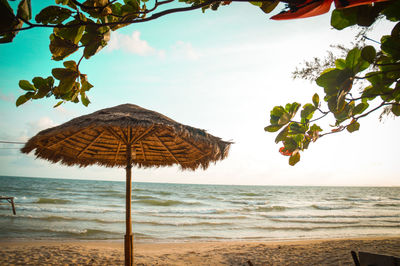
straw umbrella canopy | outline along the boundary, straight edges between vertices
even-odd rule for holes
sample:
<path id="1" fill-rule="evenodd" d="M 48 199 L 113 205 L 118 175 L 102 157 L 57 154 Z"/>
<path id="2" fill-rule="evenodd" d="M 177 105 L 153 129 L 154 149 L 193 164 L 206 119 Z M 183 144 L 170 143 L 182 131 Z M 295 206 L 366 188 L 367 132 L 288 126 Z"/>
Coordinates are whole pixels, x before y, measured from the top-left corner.
<path id="1" fill-rule="evenodd" d="M 204 130 L 181 124 L 159 113 L 131 104 L 125 104 L 114 107 L 103 109 L 90 114 L 78 117 L 58 126 L 41 131 L 29 140 L 21 150 L 25 154 L 33 151 L 37 158 L 42 158 L 54 163 L 58 162 L 69 166 L 76 165 L 83 167 L 96 164 L 108 167 L 126 167 L 126 224 L 125 247 L 125 265 L 132 265 L 133 261 L 132 249 L 133 241 L 131 219 L 131 166 L 142 167 L 154 167 L 179 165 L 182 170 L 187 169 L 194 170 L 198 168 L 207 169 L 210 163 L 226 158 L 232 143 L 211 135 Z"/>

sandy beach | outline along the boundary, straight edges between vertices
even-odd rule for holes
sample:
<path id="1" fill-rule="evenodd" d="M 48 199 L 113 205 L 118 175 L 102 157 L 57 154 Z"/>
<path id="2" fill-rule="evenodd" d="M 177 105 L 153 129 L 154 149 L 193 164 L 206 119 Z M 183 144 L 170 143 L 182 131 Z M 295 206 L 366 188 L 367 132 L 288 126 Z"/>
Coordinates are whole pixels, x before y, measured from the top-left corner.
<path id="1" fill-rule="evenodd" d="M 255 265 L 353 265 L 350 250 L 361 251 L 367 251 L 377 253 L 400 256 L 400 237 L 382 238 L 335 239 L 269 242 L 201 242 L 179 243 L 147 243 L 135 244 L 134 248 L 135 258 L 135 265 L 247 265 L 249 260 Z M 119 241 L 33 241 L 13 241 L 1 240 L 0 245 L 0 265 L 123 265 L 123 244 Z"/>

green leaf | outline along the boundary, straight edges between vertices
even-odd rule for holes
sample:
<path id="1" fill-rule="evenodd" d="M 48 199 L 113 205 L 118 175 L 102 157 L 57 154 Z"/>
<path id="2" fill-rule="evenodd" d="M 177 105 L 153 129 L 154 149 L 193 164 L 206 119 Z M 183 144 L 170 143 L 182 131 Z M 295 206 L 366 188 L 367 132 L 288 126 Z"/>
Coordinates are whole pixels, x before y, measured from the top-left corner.
<path id="1" fill-rule="evenodd" d="M 288 115 L 290 114 L 285 112 L 280 118 L 278 121 L 278 125 L 284 125 L 288 123 L 290 121 L 291 117 L 292 116 Z"/>
<path id="2" fill-rule="evenodd" d="M 303 125 L 298 123 L 292 122 L 294 123 L 290 123 L 290 135 L 305 134 L 306 130 L 307 132 L 308 127 L 307 125 Z"/>
<path id="3" fill-rule="evenodd" d="M 325 88 L 325 87 L 332 86 L 332 84 L 336 84 L 338 82 L 336 82 L 341 72 L 341 70 L 334 68 L 331 68 L 324 70 L 321 74 L 316 80 L 317 85 L 318 85 Z"/>
<path id="4" fill-rule="evenodd" d="M 356 6 L 357 18 L 357 25 L 365 27 L 368 27 L 372 25 L 376 20 L 381 10 L 381 7 L 377 6 L 367 5 Z"/>
<path id="5" fill-rule="evenodd" d="M 361 125 L 357 122 L 352 122 L 351 124 L 347 126 L 347 131 L 351 133 L 355 131 L 359 130 L 360 126 Z"/>
<path id="6" fill-rule="evenodd" d="M 248 2 L 256 6 L 261 7 L 261 6 L 263 2 L 253 1 Z"/>
<path id="7" fill-rule="evenodd" d="M 108 27 L 106 27 L 107 31 L 104 33 L 99 33 L 99 31 L 105 31 L 101 29 L 100 28 L 94 32 L 90 31 L 85 33 L 82 38 L 81 43 L 85 46 L 84 53 L 85 58 L 88 59 L 92 56 L 98 52 L 104 47 L 108 44 L 107 43 L 110 39 L 110 31 Z"/>
<path id="8" fill-rule="evenodd" d="M 344 111 L 343 110 L 346 104 L 345 99 L 345 97 L 347 93 L 346 91 L 341 91 L 339 95 L 338 94 L 337 102 L 337 106 L 336 108 L 338 112 Z"/>
<path id="9" fill-rule="evenodd" d="M 391 110 L 394 115 L 399 116 L 400 116 L 400 105 L 398 104 L 393 104 Z"/>
<path id="10" fill-rule="evenodd" d="M 337 94 L 340 87 L 354 75 L 352 71 L 351 70 L 346 68 L 342 70 L 338 69 L 328 69 L 321 74 L 317 79 L 316 81 L 317 85 L 318 85 L 324 88 L 324 92 L 329 96 Z"/>
<path id="11" fill-rule="evenodd" d="M 21 0 L 21 1 L 18 6 L 17 15 L 19 17 L 27 21 L 29 21 L 31 18 L 32 17 L 31 2 L 30 0 Z"/>
<path id="12" fill-rule="evenodd" d="M 300 160 L 300 154 L 299 152 L 295 152 L 290 156 L 289 161 L 289 165 L 293 166 L 299 162 Z"/>
<path id="13" fill-rule="evenodd" d="M 275 139 L 275 143 L 279 143 L 281 141 L 285 140 L 286 136 L 287 137 L 289 130 L 289 125 L 287 126 L 279 133 Z"/>
<path id="14" fill-rule="evenodd" d="M 84 2 L 83 1 L 83 5 L 82 10 L 87 13 L 94 18 L 101 18 L 102 16 L 102 7 L 104 7 L 106 3 L 105 1 L 92 0 L 88 0 Z M 99 8 L 94 8 L 97 7 Z M 89 8 L 86 8 L 87 7 Z"/>
<path id="15" fill-rule="evenodd" d="M 52 107 L 55 108 L 61 105 L 64 101 L 60 101 L 55 105 Z"/>
<path id="16" fill-rule="evenodd" d="M 382 12 L 382 14 L 384 14 L 388 20 L 396 22 L 400 20 L 400 2 L 398 1 L 392 1 L 389 6 L 385 8 Z"/>
<path id="17" fill-rule="evenodd" d="M 49 78 L 45 79 L 41 77 L 36 77 L 32 80 L 34 85 L 37 89 L 37 93 L 33 96 L 33 99 L 37 99 L 45 97 L 52 89 L 53 88 L 54 80 L 52 77 L 47 77 Z"/>
<path id="18" fill-rule="evenodd" d="M 53 34 L 50 37 L 51 40 L 50 45 L 50 50 L 52 54 L 52 59 L 56 61 L 59 61 L 65 58 L 73 53 L 78 50 L 78 46 L 70 41 L 69 40 L 65 40 Z"/>
<path id="19" fill-rule="evenodd" d="M 348 8 L 344 9 L 337 9 L 333 10 L 331 18 L 331 26 L 339 30 L 341 30 L 345 28 L 356 24 L 357 22 L 357 13 L 354 8 Z"/>
<path id="20" fill-rule="evenodd" d="M 2 32 L 10 28 L 16 20 L 13 9 L 10 6 L 7 0 L 0 0 L 0 32 Z"/>
<path id="21" fill-rule="evenodd" d="M 323 131 L 318 125 L 314 124 L 310 127 L 310 131 L 315 131 L 322 132 Z"/>
<path id="22" fill-rule="evenodd" d="M 316 109 L 317 107 L 318 109 L 319 103 L 320 99 L 319 101 L 319 95 L 316 93 L 315 93 L 312 98 L 313 103 Z"/>
<path id="23" fill-rule="evenodd" d="M 84 91 L 88 91 L 94 86 L 87 81 L 85 81 L 81 82 L 82 85 L 81 90 Z"/>
<path id="24" fill-rule="evenodd" d="M 138 1 L 136 0 L 124 0 L 124 3 L 127 5 L 131 6 L 133 8 L 133 12 L 138 12 L 140 10 L 140 6 Z"/>
<path id="25" fill-rule="evenodd" d="M 287 104 L 285 107 L 285 111 L 286 109 L 290 116 L 290 119 L 294 117 L 296 114 L 298 110 L 301 106 L 302 105 L 296 102 L 291 103 L 293 104 Z"/>
<path id="26" fill-rule="evenodd" d="M 398 22 L 392 30 L 391 32 L 391 36 L 396 37 L 400 37 L 400 22 Z"/>
<path id="27" fill-rule="evenodd" d="M 358 67 L 361 63 L 362 58 L 361 57 L 361 50 L 360 50 L 357 48 L 353 48 L 353 49 L 349 51 L 346 57 L 346 67 L 352 70 L 353 70 L 354 74 L 358 72 Z"/>
<path id="28" fill-rule="evenodd" d="M 363 113 L 369 106 L 369 104 L 368 103 L 364 103 L 362 102 L 360 103 L 356 106 L 355 107 L 352 112 L 353 115 L 355 115 Z"/>
<path id="29" fill-rule="evenodd" d="M 21 28 L 24 22 L 18 19 L 17 19 L 12 8 L 9 5 L 7 0 L 0 0 L 0 43 L 4 43 L 11 42 L 14 38 L 18 32 L 19 31 L 13 31 Z"/>
<path id="30" fill-rule="evenodd" d="M 39 14 L 36 15 L 35 19 L 37 23 L 41 23 L 46 25 L 49 24 L 60 24 L 65 20 L 69 18 L 72 14 L 72 11 L 69 9 L 57 6 L 48 6 L 40 11 Z"/>
<path id="31" fill-rule="evenodd" d="M 76 45 L 78 44 L 81 39 L 86 27 L 87 26 L 75 26 L 77 27 L 69 28 L 54 28 L 54 34 L 59 37 L 65 40 L 67 40 Z M 69 22 L 65 25 L 73 25 L 79 23 L 79 20 L 74 20 Z"/>
<path id="32" fill-rule="evenodd" d="M 90 103 L 90 101 L 84 91 L 81 91 L 81 100 L 83 105 L 87 107 Z"/>
<path id="33" fill-rule="evenodd" d="M 67 5 L 69 1 L 70 0 L 55 0 L 56 4 L 58 4 Z"/>
<path id="34" fill-rule="evenodd" d="M 342 70 L 346 68 L 346 61 L 343 59 L 337 59 L 335 62 L 335 64 L 336 68 Z"/>
<path id="35" fill-rule="evenodd" d="M 284 108 L 281 106 L 276 106 L 271 110 L 270 115 L 270 123 L 273 125 L 277 125 L 280 118 L 285 112 Z"/>
<path id="36" fill-rule="evenodd" d="M 299 148 L 298 147 L 297 143 L 293 138 L 289 137 L 290 138 L 285 139 L 284 143 L 284 147 L 289 151 L 292 152 Z"/>
<path id="37" fill-rule="evenodd" d="M 381 39 L 381 48 L 386 54 L 390 55 L 393 59 L 398 60 L 400 59 L 400 37 L 396 36 L 397 37 L 389 36 L 383 36 Z"/>
<path id="38" fill-rule="evenodd" d="M 328 108 L 332 113 L 336 113 L 337 111 L 337 97 L 331 97 L 328 101 Z"/>
<path id="39" fill-rule="evenodd" d="M 26 95 L 22 95 L 17 99 L 16 104 L 17 107 L 23 104 L 29 100 L 31 98 L 26 97 Z"/>
<path id="40" fill-rule="evenodd" d="M 264 130 L 268 132 L 275 132 L 279 130 L 279 129 L 283 127 L 280 125 L 270 125 L 264 128 Z"/>
<path id="41" fill-rule="evenodd" d="M 72 61 L 67 61 L 63 62 L 63 64 L 65 68 L 73 70 L 73 71 L 77 71 L 77 65 L 75 61 L 71 60 Z"/>
<path id="42" fill-rule="evenodd" d="M 277 5 L 278 5 L 280 1 L 278 0 L 274 0 L 272 1 L 268 1 L 268 2 L 266 1 L 262 2 L 261 6 L 260 7 L 263 12 L 268 14 L 269 13 L 274 10 Z"/>
<path id="43" fill-rule="evenodd" d="M 316 109 L 316 107 L 314 105 L 310 104 L 306 104 L 303 106 L 303 110 L 301 112 L 301 121 L 302 123 L 306 123 L 312 118 L 314 113 Z"/>
<path id="44" fill-rule="evenodd" d="M 122 9 L 121 11 L 122 4 L 117 2 L 111 5 L 112 13 L 119 16 L 122 16 Z"/>
<path id="45" fill-rule="evenodd" d="M 64 95 L 72 90 L 73 86 L 74 88 L 76 78 L 79 76 L 79 73 L 70 69 L 60 68 L 55 68 L 52 70 L 52 74 L 56 79 L 60 80 L 59 85 L 54 89 L 54 93 L 57 95 Z"/>
<path id="46" fill-rule="evenodd" d="M 70 69 L 64 68 L 56 68 L 52 69 L 52 74 L 56 79 L 61 80 L 67 78 L 71 78 L 72 76 L 75 80 L 79 75 L 80 74 L 76 71 Z"/>
<path id="47" fill-rule="evenodd" d="M 25 80 L 20 80 L 19 83 L 19 87 L 24 90 L 27 91 L 36 91 L 36 89 L 29 81 Z"/>
<path id="48" fill-rule="evenodd" d="M 376 51 L 374 47 L 372 46 L 367 46 L 363 48 L 361 52 L 361 57 L 365 60 L 370 63 L 374 63 L 373 62 L 376 56 Z"/>

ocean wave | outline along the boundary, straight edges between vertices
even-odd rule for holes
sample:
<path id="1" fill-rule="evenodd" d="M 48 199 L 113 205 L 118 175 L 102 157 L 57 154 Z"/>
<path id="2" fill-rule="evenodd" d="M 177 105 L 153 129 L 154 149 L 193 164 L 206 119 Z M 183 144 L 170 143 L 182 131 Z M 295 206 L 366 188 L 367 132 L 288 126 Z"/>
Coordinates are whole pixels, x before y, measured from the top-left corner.
<path id="1" fill-rule="evenodd" d="M 34 203 L 43 204 L 67 204 L 71 202 L 70 200 L 61 199 L 53 198 L 40 198 Z"/>
<path id="2" fill-rule="evenodd" d="M 105 197 L 120 198 L 125 198 L 125 194 L 120 192 L 109 192 L 105 193 L 99 193 L 100 196 Z"/>
<path id="3" fill-rule="evenodd" d="M 211 219 L 228 220 L 248 219 L 250 217 L 246 215 L 234 215 L 236 214 L 230 215 L 224 215 L 216 214 L 216 213 L 212 215 L 208 214 L 180 214 L 182 215 L 174 214 L 173 214 L 152 213 L 152 214 L 147 213 L 143 213 L 144 215 L 152 217 L 161 218 L 183 219 L 196 219 L 207 220 Z"/>
<path id="4" fill-rule="evenodd" d="M 393 200 L 400 201 L 400 198 L 394 197 L 389 197 L 390 200 Z"/>
<path id="5" fill-rule="evenodd" d="M 121 191 L 113 189 L 99 189 L 94 191 L 96 191 L 96 193 L 120 193 Z"/>
<path id="6" fill-rule="evenodd" d="M 317 220 L 299 219 L 273 219 L 275 218 L 269 220 L 276 222 L 291 223 L 301 223 L 322 224 L 357 224 L 361 221 L 355 220 L 351 221 L 347 221 L 329 220 Z"/>
<path id="7" fill-rule="evenodd" d="M 261 230 L 276 231 L 304 231 L 323 230 L 333 230 L 337 229 L 358 228 L 397 228 L 398 230 L 398 225 L 376 224 L 348 224 L 350 225 L 343 224 L 345 225 L 325 226 L 284 226 L 280 227 L 276 226 L 260 226 L 248 227 L 251 229 Z"/>
<path id="8" fill-rule="evenodd" d="M 263 215 L 263 217 L 273 219 L 294 219 L 299 218 L 303 219 L 324 218 L 328 219 L 347 218 L 352 218 L 371 219 L 392 218 L 400 218 L 400 214 L 386 215 L 368 215 L 370 214 L 364 215 L 347 215 L 342 214 L 338 215 Z"/>
<path id="9" fill-rule="evenodd" d="M 69 188 L 61 187 L 58 187 L 54 188 L 55 190 L 62 191 L 69 191 L 70 189 Z"/>
<path id="10" fill-rule="evenodd" d="M 146 195 L 137 195 L 133 196 L 134 200 L 146 200 L 150 199 L 155 200 L 159 200 L 161 199 L 152 196 Z"/>
<path id="11" fill-rule="evenodd" d="M 376 199 L 372 199 L 358 198 L 347 197 L 349 198 L 344 197 L 346 198 L 340 198 L 345 201 L 358 202 L 365 202 L 376 201 Z"/>
<path id="12" fill-rule="evenodd" d="M 314 204 L 310 206 L 313 208 L 319 210 L 341 210 L 354 208 L 351 206 L 328 206 L 316 205 Z"/>
<path id="13" fill-rule="evenodd" d="M 191 194 L 186 194 L 185 197 L 190 198 L 194 198 L 200 200 L 216 200 L 221 201 L 224 199 L 213 195 L 209 195 L 195 194 L 189 193 Z"/>
<path id="14" fill-rule="evenodd" d="M 80 217 L 58 216 L 55 215 L 45 216 L 23 215 L 19 214 L 15 215 L 11 214 L 0 214 L 0 218 L 5 217 L 5 218 L 20 219 L 30 219 L 34 220 L 53 221 L 55 222 L 60 221 L 81 222 L 92 222 L 108 224 L 110 223 L 114 224 L 115 223 L 124 223 L 125 221 L 126 220 L 118 219 L 107 219 L 84 217 Z"/>
<path id="15" fill-rule="evenodd" d="M 172 195 L 173 193 L 172 192 L 162 191 L 153 191 L 152 193 L 164 196 Z"/>
<path id="16" fill-rule="evenodd" d="M 376 207 L 400 207 L 400 203 L 378 203 L 373 205 Z"/>
<path id="17" fill-rule="evenodd" d="M 258 212 L 275 212 L 284 211 L 288 209 L 288 207 L 282 206 L 261 206 L 254 209 Z"/>
<path id="18" fill-rule="evenodd" d="M 104 237 L 109 238 L 120 238 L 120 237 L 122 233 L 120 232 L 111 231 L 95 229 L 83 229 L 61 228 L 44 228 L 38 229 L 36 228 L 32 229 L 33 228 L 29 229 L 30 232 L 41 233 L 46 233 L 50 234 L 55 233 L 59 234 L 72 236 L 77 237 L 89 237 L 87 238 L 93 237 L 100 238 Z"/>
<path id="19" fill-rule="evenodd" d="M 231 239 L 226 237 L 210 236 L 204 236 L 192 235 L 192 236 L 177 238 L 175 239 L 196 239 L 213 240 L 220 240 Z"/>
<path id="20" fill-rule="evenodd" d="M 147 193 L 153 195 L 153 194 L 165 196 L 172 195 L 173 193 L 168 191 L 160 190 L 144 189 L 135 188 L 134 190 L 133 188 L 133 192 L 135 193 L 139 192 L 143 193 Z"/>
<path id="21" fill-rule="evenodd" d="M 201 203 L 197 202 L 190 202 L 171 200 L 167 200 L 149 199 L 144 199 L 142 200 L 136 200 L 132 203 L 136 204 L 140 204 L 152 206 L 167 206 L 186 205 L 201 205 Z"/>
<path id="22" fill-rule="evenodd" d="M 40 212 L 61 213 L 94 213 L 96 214 L 101 213 L 105 213 L 116 212 L 118 213 L 125 212 L 124 208 L 110 208 L 94 207 L 90 208 L 87 207 L 81 208 L 77 206 L 69 208 L 44 207 L 39 206 L 25 205 L 17 205 L 16 207 L 17 211 L 20 210 L 25 211 L 36 212 Z"/>
<path id="23" fill-rule="evenodd" d="M 243 196 L 257 197 L 258 196 L 264 196 L 263 194 L 251 192 L 241 192 L 239 193 L 238 194 L 238 195 Z"/>
<path id="24" fill-rule="evenodd" d="M 202 226 L 209 226 L 213 227 L 222 226 L 228 226 L 233 224 L 234 223 L 220 222 L 178 222 L 180 221 L 172 222 L 152 221 L 141 221 L 133 220 L 133 224 L 142 224 L 146 225 L 163 226 L 172 226 L 183 227 Z"/>
<path id="25" fill-rule="evenodd" d="M 240 200 L 231 200 L 225 201 L 231 203 L 238 205 L 254 206 L 257 205 L 265 205 L 267 202 L 263 200 L 260 201 L 260 200 L 255 201 L 254 199 L 246 200 L 245 201 L 242 197 Z"/>

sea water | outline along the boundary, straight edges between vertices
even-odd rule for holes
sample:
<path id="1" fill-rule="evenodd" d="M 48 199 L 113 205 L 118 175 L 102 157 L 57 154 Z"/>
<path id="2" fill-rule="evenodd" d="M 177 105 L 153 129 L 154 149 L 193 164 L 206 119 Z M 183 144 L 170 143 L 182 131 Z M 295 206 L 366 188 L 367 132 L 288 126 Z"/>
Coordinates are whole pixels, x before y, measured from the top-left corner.
<path id="1" fill-rule="evenodd" d="M 308 187 L 205 185 L 154 183 L 133 183 L 132 196 L 132 212 L 135 241 L 148 242 L 238 240 L 268 240 L 387 236 L 400 236 L 400 187 Z M 16 216 L 12 212 L 11 205 L 5 201 L 0 201 L 0 239 L 122 239 L 125 231 L 125 182 L 75 180 L 48 178 L 0 177 L 0 196 L 15 196 Z"/>

